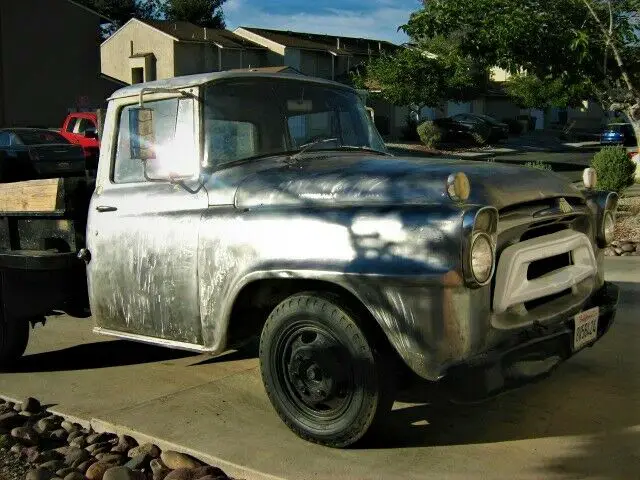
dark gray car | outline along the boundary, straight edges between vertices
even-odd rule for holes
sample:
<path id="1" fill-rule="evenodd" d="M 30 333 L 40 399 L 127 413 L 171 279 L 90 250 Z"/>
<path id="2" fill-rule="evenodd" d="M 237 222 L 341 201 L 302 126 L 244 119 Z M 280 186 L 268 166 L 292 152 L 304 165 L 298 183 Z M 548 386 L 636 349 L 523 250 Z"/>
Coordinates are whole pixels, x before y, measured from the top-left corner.
<path id="1" fill-rule="evenodd" d="M 37 128 L 9 128 L 0 130 L 0 181 L 5 182 L 26 180 L 38 178 L 46 178 L 82 174 L 85 169 L 85 157 L 81 146 L 72 144 L 60 134 L 52 130 Z"/>

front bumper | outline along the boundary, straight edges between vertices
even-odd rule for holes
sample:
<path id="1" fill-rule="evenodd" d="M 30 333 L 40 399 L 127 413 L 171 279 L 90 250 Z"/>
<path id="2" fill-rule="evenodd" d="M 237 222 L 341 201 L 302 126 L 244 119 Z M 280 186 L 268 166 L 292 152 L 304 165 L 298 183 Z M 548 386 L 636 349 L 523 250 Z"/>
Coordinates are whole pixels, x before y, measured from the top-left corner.
<path id="1" fill-rule="evenodd" d="M 546 376 L 560 364 L 586 347 L 591 347 L 606 334 L 614 322 L 619 296 L 619 287 L 606 281 L 602 288 L 592 295 L 582 310 L 586 310 L 593 307 L 599 307 L 599 315 L 597 337 L 579 350 L 573 349 L 574 324 L 573 315 L 560 322 L 548 326 L 536 325 L 521 331 L 492 348 L 448 369 L 442 381 L 455 397 L 473 401 L 485 398 Z"/>

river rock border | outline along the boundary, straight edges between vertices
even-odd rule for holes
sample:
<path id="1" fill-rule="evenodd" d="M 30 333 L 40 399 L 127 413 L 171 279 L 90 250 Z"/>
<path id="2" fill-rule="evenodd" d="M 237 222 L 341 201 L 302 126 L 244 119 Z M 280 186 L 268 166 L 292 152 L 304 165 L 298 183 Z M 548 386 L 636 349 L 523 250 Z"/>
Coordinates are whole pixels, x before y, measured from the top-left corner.
<path id="1" fill-rule="evenodd" d="M 168 450 L 162 451 L 158 446 L 148 443 L 140 444 L 130 436 L 96 432 L 77 423 L 73 423 L 49 412 L 36 399 L 29 397 L 21 403 L 14 404 L 0 399 L 0 450 L 10 450 L 31 467 L 24 480 L 234 480 L 218 467 L 208 465 L 193 457 L 180 452 Z"/>
<path id="2" fill-rule="evenodd" d="M 606 248 L 604 252 L 605 256 L 640 256 L 640 242 L 626 241 L 613 241 L 610 246 Z"/>

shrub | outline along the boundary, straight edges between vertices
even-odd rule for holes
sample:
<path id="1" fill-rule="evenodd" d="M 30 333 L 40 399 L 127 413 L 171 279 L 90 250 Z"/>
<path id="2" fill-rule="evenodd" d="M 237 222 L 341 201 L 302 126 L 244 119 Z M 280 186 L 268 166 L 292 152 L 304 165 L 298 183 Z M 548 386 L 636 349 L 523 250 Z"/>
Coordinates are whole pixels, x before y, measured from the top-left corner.
<path id="1" fill-rule="evenodd" d="M 417 130 L 419 137 L 423 144 L 431 148 L 435 148 L 440 142 L 442 137 L 442 133 L 437 125 L 436 125 L 431 121 L 426 121 L 418 125 Z"/>
<path id="2" fill-rule="evenodd" d="M 635 166 L 634 162 L 630 159 L 625 148 L 620 146 L 603 147 L 594 157 L 592 161 L 592 167 L 596 170 L 597 176 L 597 188 L 600 190 L 614 191 L 620 193 L 625 189 L 634 183 Z"/>
<path id="3" fill-rule="evenodd" d="M 525 165 L 526 167 L 539 169 L 544 170 L 552 171 L 553 170 L 551 166 L 548 164 L 537 160 L 535 161 L 526 162 Z"/>

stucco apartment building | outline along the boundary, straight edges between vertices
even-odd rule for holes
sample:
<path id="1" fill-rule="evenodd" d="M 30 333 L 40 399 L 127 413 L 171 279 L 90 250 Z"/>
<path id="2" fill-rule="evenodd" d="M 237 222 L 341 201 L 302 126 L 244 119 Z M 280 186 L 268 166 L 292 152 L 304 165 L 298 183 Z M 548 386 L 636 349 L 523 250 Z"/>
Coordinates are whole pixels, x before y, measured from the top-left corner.
<path id="1" fill-rule="evenodd" d="M 0 0 L 0 126 L 31 126 L 60 127 L 68 111 L 93 110 L 103 106 L 106 98 L 122 84 L 108 79 L 100 75 L 100 25 L 104 20 L 97 13 L 69 0 Z"/>
<path id="2" fill-rule="evenodd" d="M 253 67 L 261 67 L 266 65 L 267 48 L 245 39 L 228 30 L 203 28 L 187 22 L 165 21 L 144 21 L 133 18 L 101 44 L 101 72 L 129 84 L 198 73 Z"/>

